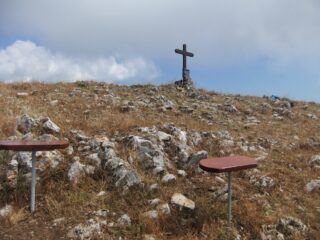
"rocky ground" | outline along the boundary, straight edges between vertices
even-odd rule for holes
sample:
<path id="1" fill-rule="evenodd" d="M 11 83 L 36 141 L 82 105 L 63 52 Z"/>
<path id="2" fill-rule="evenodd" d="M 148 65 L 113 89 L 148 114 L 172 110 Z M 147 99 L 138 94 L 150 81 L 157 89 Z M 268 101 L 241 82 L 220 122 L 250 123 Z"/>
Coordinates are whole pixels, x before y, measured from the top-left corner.
<path id="1" fill-rule="evenodd" d="M 122 86 L 91 82 L 78 82 L 70 84 L 0 84 L 0 139 L 68 139 L 71 145 L 65 150 L 37 153 L 37 208 L 34 214 L 29 214 L 29 201 L 31 154 L 27 152 L 0 151 L 0 239 L 229 239 L 320 239 L 320 233 L 320 105 L 312 102 L 302 102 L 276 97 L 257 97 L 219 94 L 198 89 L 187 90 L 172 85 L 160 86 L 143 85 Z M 258 160 L 258 168 L 235 173 L 233 180 L 233 226 L 229 232 L 226 226 L 227 179 L 225 174 L 209 174 L 199 169 L 198 162 L 209 156 L 240 155 L 252 156 Z"/>

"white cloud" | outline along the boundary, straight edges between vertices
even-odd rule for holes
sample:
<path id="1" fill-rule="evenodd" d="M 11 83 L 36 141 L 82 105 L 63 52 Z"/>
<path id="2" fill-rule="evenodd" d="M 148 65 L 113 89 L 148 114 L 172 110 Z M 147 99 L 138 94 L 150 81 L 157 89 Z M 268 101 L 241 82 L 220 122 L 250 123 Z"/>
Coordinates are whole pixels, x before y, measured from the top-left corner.
<path id="1" fill-rule="evenodd" d="M 0 49 L 0 80 L 9 82 L 20 81 L 26 81 L 37 80 L 51 82 L 85 80 L 91 79 L 109 82 L 114 82 L 123 80 L 132 81 L 138 78 L 140 82 L 144 80 L 149 81 L 153 80 L 159 73 L 154 64 L 140 57 L 119 61 L 113 56 L 105 58 L 95 58 L 95 59 L 68 57 L 62 54 L 52 52 L 48 49 L 42 46 L 38 46 L 34 43 L 30 41 L 16 41 L 5 49 Z"/>
<path id="2" fill-rule="evenodd" d="M 2 0 L 0 12 L 0 31 L 9 35 L 20 34 L 34 37 L 51 49 L 58 50 L 68 54 L 84 54 L 93 56 L 101 54 L 113 55 L 118 52 L 124 55 L 142 55 L 146 57 L 178 62 L 174 56 L 173 49 L 186 42 L 195 54 L 196 59 L 193 63 L 201 65 L 217 65 L 251 61 L 260 57 L 269 59 L 273 62 L 288 63 L 295 61 L 305 62 L 309 59 L 320 58 L 320 5 L 319 0 L 211 0 L 92 0 L 79 0 L 75 1 L 61 0 L 50 1 L 46 0 Z"/>

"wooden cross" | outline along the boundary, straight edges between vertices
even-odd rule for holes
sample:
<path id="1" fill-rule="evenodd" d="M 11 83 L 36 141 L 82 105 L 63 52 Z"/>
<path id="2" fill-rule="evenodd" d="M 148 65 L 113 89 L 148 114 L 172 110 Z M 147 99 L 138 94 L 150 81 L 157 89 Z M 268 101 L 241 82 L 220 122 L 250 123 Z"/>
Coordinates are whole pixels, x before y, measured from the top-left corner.
<path id="1" fill-rule="evenodd" d="M 186 44 L 183 44 L 183 50 L 177 49 L 175 49 L 175 53 L 183 55 L 183 65 L 182 74 L 182 78 L 184 81 L 188 81 L 190 79 L 186 79 L 186 72 L 188 72 L 187 69 L 187 56 L 190 57 L 194 57 L 194 54 L 190 52 L 187 52 L 187 49 Z"/>

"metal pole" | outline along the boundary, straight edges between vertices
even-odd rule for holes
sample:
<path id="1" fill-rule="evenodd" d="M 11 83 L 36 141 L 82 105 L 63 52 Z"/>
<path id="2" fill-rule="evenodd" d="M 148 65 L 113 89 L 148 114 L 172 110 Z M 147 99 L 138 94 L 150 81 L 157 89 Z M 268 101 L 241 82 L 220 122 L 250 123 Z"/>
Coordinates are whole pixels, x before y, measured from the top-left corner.
<path id="1" fill-rule="evenodd" d="M 232 226 L 231 225 L 232 216 L 231 212 L 232 196 L 231 182 L 232 178 L 231 176 L 231 172 L 229 172 L 228 175 L 228 227 Z"/>
<path id="2" fill-rule="evenodd" d="M 186 44 L 183 44 L 183 55 L 182 53 L 183 57 L 183 70 L 187 69 L 187 65 L 186 54 L 187 49 L 186 51 Z"/>
<path id="3" fill-rule="evenodd" d="M 31 212 L 34 212 L 35 208 L 35 195 L 36 179 L 36 151 L 32 151 L 32 174 L 31 191 L 31 197 L 30 208 Z"/>

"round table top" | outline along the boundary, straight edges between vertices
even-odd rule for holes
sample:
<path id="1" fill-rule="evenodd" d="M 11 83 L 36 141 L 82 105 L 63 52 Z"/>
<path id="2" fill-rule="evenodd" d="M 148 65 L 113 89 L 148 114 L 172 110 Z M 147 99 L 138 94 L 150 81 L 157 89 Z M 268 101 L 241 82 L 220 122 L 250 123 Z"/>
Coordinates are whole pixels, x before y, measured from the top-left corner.
<path id="1" fill-rule="evenodd" d="M 241 170 L 251 168 L 257 167 L 257 160 L 254 159 L 249 157 L 243 156 L 231 156 L 227 157 L 221 157 L 204 159 L 199 162 L 199 164 L 200 168 L 206 171 L 211 172 L 221 173 L 224 172 L 229 172 Z"/>
<path id="2" fill-rule="evenodd" d="M 4 150 L 23 151 L 48 151 L 56 149 L 63 149 L 68 147 L 69 146 L 69 142 L 65 140 L 45 141 L 22 140 L 21 140 L 7 140 L 3 141 L 0 141 L 0 150 Z"/>

